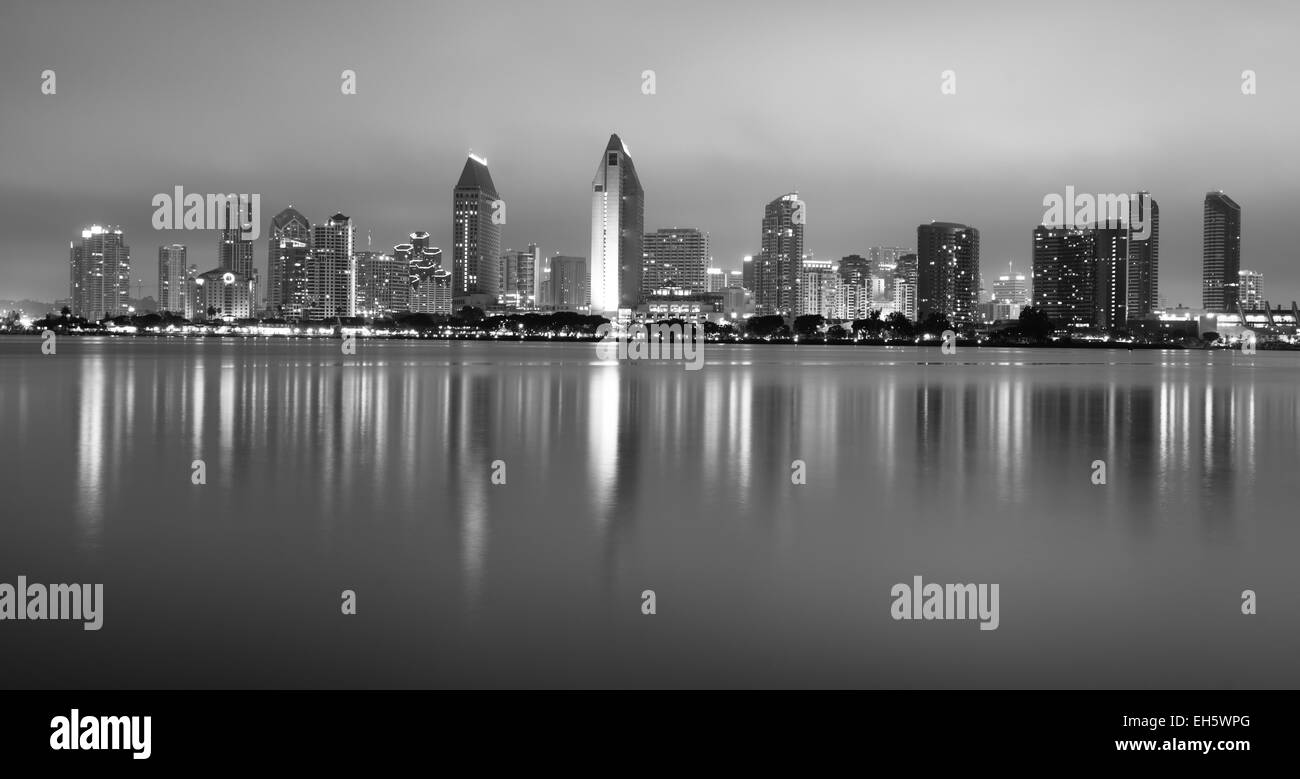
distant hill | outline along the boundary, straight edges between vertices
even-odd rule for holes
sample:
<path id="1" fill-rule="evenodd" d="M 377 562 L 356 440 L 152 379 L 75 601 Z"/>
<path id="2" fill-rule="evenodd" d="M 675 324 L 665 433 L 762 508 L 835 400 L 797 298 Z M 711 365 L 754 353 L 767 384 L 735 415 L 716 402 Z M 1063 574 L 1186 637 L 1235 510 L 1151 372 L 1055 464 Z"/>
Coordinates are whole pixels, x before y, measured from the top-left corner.
<path id="1" fill-rule="evenodd" d="M 58 312 L 54 304 L 49 302 L 44 302 L 25 299 L 16 301 L 12 300 L 0 300 L 0 313 L 3 313 L 14 310 L 19 310 L 28 315 L 38 317 L 50 312 Z"/>
<path id="2" fill-rule="evenodd" d="M 31 300 L 30 299 L 14 300 L 0 299 L 0 315 L 10 311 L 17 310 L 34 317 L 39 317 L 51 312 L 59 314 L 59 309 L 55 303 Z M 129 297 L 128 304 L 136 308 L 137 313 L 149 313 L 157 310 L 157 302 L 151 295 L 139 300 Z"/>

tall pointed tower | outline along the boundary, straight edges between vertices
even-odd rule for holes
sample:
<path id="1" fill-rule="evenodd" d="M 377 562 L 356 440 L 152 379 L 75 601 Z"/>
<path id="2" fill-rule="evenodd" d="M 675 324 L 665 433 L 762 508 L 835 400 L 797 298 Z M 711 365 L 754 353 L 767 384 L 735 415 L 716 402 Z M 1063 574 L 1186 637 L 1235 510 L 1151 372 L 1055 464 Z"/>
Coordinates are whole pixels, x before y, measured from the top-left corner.
<path id="1" fill-rule="evenodd" d="M 618 310 L 634 308 L 640 301 L 643 254 L 644 214 L 644 193 L 631 157 L 618 135 L 614 134 L 610 138 L 597 168 L 592 187 L 591 253 L 590 262 L 590 305 L 593 313 L 617 314 Z"/>

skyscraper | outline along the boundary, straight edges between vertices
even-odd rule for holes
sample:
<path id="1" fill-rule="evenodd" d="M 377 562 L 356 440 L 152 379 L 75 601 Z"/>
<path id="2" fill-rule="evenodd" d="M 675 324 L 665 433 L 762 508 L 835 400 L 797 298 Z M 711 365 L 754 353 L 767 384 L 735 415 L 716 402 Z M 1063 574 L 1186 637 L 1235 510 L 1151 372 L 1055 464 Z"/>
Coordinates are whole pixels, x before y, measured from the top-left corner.
<path id="1" fill-rule="evenodd" d="M 603 153 L 592 183 L 590 278 L 589 290 L 592 310 L 596 313 L 611 313 L 635 307 L 641 299 L 644 225 L 644 192 L 628 150 L 617 134 L 612 134 Z M 553 291 L 561 288 L 553 283 Z M 555 268 L 553 263 L 552 271 L 554 283 Z"/>
<path id="2" fill-rule="evenodd" d="M 893 285 L 894 295 L 894 308 L 905 315 L 910 320 L 916 321 L 917 317 L 918 258 L 916 253 L 908 253 L 899 257 L 895 268 Z"/>
<path id="3" fill-rule="evenodd" d="M 1238 298 L 1238 286 L 1241 255 L 1241 207 L 1223 192 L 1210 192 L 1205 195 L 1203 230 L 1203 307 L 1209 311 L 1222 313 L 1235 311 Z"/>
<path id="4" fill-rule="evenodd" d="M 755 262 L 754 276 L 756 313 L 763 315 L 777 315 L 786 316 L 797 314 L 801 301 L 800 288 L 802 281 L 802 270 L 806 216 L 806 205 L 795 192 L 774 199 L 765 206 L 762 224 L 761 251 Z"/>
<path id="5" fill-rule="evenodd" d="M 356 284 L 356 315 L 366 317 L 382 317 L 409 310 L 409 297 L 410 281 L 407 261 L 392 254 L 370 251 L 355 252 Z"/>
<path id="6" fill-rule="evenodd" d="M 158 306 L 160 311 L 183 315 L 186 309 L 187 278 L 188 274 L 187 247 L 181 244 L 159 246 L 158 267 Z"/>
<path id="7" fill-rule="evenodd" d="M 453 193 L 453 274 L 454 294 L 458 296 L 474 294 L 499 295 L 501 290 L 500 265 L 501 238 L 500 221 L 500 199 L 487 167 L 486 160 L 471 153 L 467 159 Z"/>
<path id="8" fill-rule="evenodd" d="M 94 320 L 128 313 L 131 262 L 129 246 L 125 244 L 122 229 L 93 225 L 81 231 L 81 241 L 70 243 L 70 293 L 72 314 Z"/>
<path id="9" fill-rule="evenodd" d="M 753 255 L 745 255 L 742 259 L 741 282 L 741 286 L 752 293 L 755 287 L 754 276 L 755 263 Z"/>
<path id="10" fill-rule="evenodd" d="M 1021 312 L 1030 302 L 1029 281 L 1024 273 L 1010 273 L 999 275 L 992 285 L 992 317 L 994 321 L 1003 320 L 1014 320 L 1018 318 Z"/>
<path id="11" fill-rule="evenodd" d="M 1159 208 L 1157 202 L 1146 192 L 1141 192 L 1134 206 L 1138 211 L 1129 222 L 1147 225 L 1149 232 L 1147 238 L 1140 238 L 1138 234 L 1130 232 L 1127 289 L 1128 298 L 1127 315 L 1129 319 L 1140 319 L 1150 315 L 1159 307 Z"/>
<path id="12" fill-rule="evenodd" d="M 1243 269 L 1238 272 L 1239 283 L 1238 287 L 1240 300 L 1242 308 L 1248 310 L 1256 310 L 1264 308 L 1265 302 L 1263 291 L 1263 274 L 1252 270 Z"/>
<path id="13" fill-rule="evenodd" d="M 709 293 L 719 293 L 729 285 L 728 278 L 728 274 L 720 268 L 711 267 L 706 270 L 706 291 Z"/>
<path id="14" fill-rule="evenodd" d="M 551 290 L 551 258 L 543 256 L 538 249 L 534 256 L 534 287 L 533 296 L 534 304 L 537 308 L 541 309 L 553 304 L 550 298 Z M 536 245 L 530 245 L 531 248 Z"/>
<path id="15" fill-rule="evenodd" d="M 324 224 L 313 226 L 307 277 L 308 283 L 308 311 L 311 317 L 317 319 L 354 316 L 356 309 L 356 293 L 354 247 L 354 228 L 351 218 L 338 212 Z"/>
<path id="16" fill-rule="evenodd" d="M 587 268 L 587 258 L 557 255 L 551 258 L 551 287 L 550 298 L 554 307 L 558 310 L 573 310 L 591 305 L 591 301 L 588 288 L 588 280 L 594 276 Z"/>
<path id="17" fill-rule="evenodd" d="M 895 278 L 895 272 L 899 259 L 906 254 L 913 253 L 911 249 L 900 247 L 886 247 L 878 246 L 868 249 L 868 257 L 871 275 L 877 280 L 873 287 L 884 300 L 891 300 L 895 297 L 893 286 Z"/>
<path id="18" fill-rule="evenodd" d="M 248 201 L 246 213 L 231 210 L 232 203 L 227 203 L 225 211 L 226 227 L 219 232 L 219 269 L 233 272 L 248 279 L 254 277 L 253 250 L 253 242 L 243 238 L 242 224 L 252 224 L 252 203 Z M 234 203 L 236 209 L 240 203 Z"/>
<path id="19" fill-rule="evenodd" d="M 1057 326 L 1088 327 L 1095 324 L 1095 266 L 1096 260 L 1095 231 L 1091 229 L 1040 225 L 1033 230 L 1033 305 L 1044 312 Z"/>
<path id="20" fill-rule="evenodd" d="M 644 259 L 641 292 L 643 298 L 664 287 L 673 286 L 697 293 L 706 291 L 706 269 L 709 258 L 709 234 L 694 228 L 668 228 L 645 234 L 643 246 Z"/>
<path id="21" fill-rule="evenodd" d="M 801 283 L 802 299 L 799 314 L 820 315 L 828 319 L 836 318 L 839 307 L 839 277 L 836 266 L 830 260 L 805 260 L 802 267 L 803 278 Z"/>
<path id="22" fill-rule="evenodd" d="M 253 277 L 224 268 L 217 268 L 190 278 L 192 300 L 190 318 L 200 321 L 216 319 L 229 321 L 252 317 L 255 305 L 256 287 Z"/>
<path id="23" fill-rule="evenodd" d="M 503 291 L 503 295 L 508 294 L 514 296 L 519 306 L 533 309 L 537 303 L 536 286 L 538 269 L 542 265 L 540 248 L 535 244 L 529 244 L 527 250 L 509 252 L 508 279 Z"/>
<path id="24" fill-rule="evenodd" d="M 1109 331 L 1125 328 L 1128 320 L 1128 262 L 1131 254 L 1129 225 L 1124 224 L 1102 224 L 1094 229 L 1095 267 L 1093 302 L 1093 323 L 1100 329 Z"/>
<path id="25" fill-rule="evenodd" d="M 296 319 L 302 317 L 307 308 L 308 287 L 307 266 L 311 228 L 306 218 L 291 206 L 280 212 L 272 218 L 268 241 L 268 265 L 269 285 L 267 293 L 267 306 L 273 316 Z"/>
<path id="26" fill-rule="evenodd" d="M 421 231 L 410 234 L 411 242 L 394 246 L 394 254 L 400 262 L 406 262 L 409 288 L 408 308 L 411 312 L 418 313 L 451 315 L 452 311 L 452 274 L 442 267 L 442 249 L 429 246 L 429 234 Z"/>
<path id="27" fill-rule="evenodd" d="M 838 272 L 843 283 L 869 287 L 869 281 L 874 272 L 872 262 L 867 258 L 857 254 L 852 254 L 841 258 L 838 268 Z"/>
<path id="28" fill-rule="evenodd" d="M 942 222 L 933 222 L 918 226 L 917 316 L 924 320 L 931 312 L 946 315 L 954 326 L 971 325 L 977 321 L 978 289 L 980 268 L 979 255 L 979 230 L 962 224 Z"/>

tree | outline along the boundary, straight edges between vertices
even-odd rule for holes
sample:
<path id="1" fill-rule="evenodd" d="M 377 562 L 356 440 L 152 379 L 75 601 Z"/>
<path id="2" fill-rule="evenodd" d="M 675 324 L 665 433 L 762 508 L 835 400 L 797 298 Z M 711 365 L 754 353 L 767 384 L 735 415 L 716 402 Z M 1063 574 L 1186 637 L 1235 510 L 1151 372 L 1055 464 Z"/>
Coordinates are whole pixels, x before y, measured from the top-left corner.
<path id="1" fill-rule="evenodd" d="M 71 309 L 67 306 L 61 307 L 61 312 L 62 318 L 67 319 L 71 314 Z"/>
<path id="2" fill-rule="evenodd" d="M 852 325 L 855 335 L 864 332 L 871 338 L 879 338 L 885 326 L 881 318 L 881 309 L 872 309 L 865 318 L 855 320 Z"/>
<path id="3" fill-rule="evenodd" d="M 462 307 L 457 317 L 467 324 L 474 324 L 484 320 L 484 313 L 482 309 L 466 305 Z"/>
<path id="4" fill-rule="evenodd" d="M 838 324 L 831 326 L 827 331 L 827 337 L 831 340 L 844 340 L 847 336 L 847 332 L 842 325 Z"/>
<path id="5" fill-rule="evenodd" d="M 793 329 L 796 335 L 805 336 L 813 335 L 819 331 L 824 322 L 824 317 L 819 314 L 806 314 L 795 317 Z"/>
<path id="6" fill-rule="evenodd" d="M 748 319 L 745 325 L 746 334 L 750 337 L 762 338 L 780 335 L 784 331 L 788 330 L 782 317 L 778 315 L 768 315 L 764 316 L 755 316 Z"/>
<path id="7" fill-rule="evenodd" d="M 933 311 L 928 313 L 924 319 L 917 328 L 921 334 L 940 336 L 944 332 L 953 329 L 951 322 L 945 314 Z"/>
<path id="8" fill-rule="evenodd" d="M 1054 324 L 1046 312 L 1039 308 L 1030 306 L 1021 310 L 1018 322 L 1017 329 L 1020 335 L 1036 342 L 1046 342 L 1054 329 Z"/>
<path id="9" fill-rule="evenodd" d="M 914 326 L 910 319 L 904 314 L 898 311 L 893 311 L 885 320 L 885 327 L 897 337 L 908 338 L 914 336 Z"/>

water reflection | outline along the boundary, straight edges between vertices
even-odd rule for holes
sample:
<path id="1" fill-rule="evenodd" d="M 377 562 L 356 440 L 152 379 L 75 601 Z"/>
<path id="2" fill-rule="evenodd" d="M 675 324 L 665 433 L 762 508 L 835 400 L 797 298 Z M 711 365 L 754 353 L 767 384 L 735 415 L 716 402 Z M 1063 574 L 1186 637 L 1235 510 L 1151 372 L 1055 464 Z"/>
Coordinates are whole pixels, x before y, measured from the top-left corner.
<path id="1" fill-rule="evenodd" d="M 435 351 L 419 344 L 372 344 L 367 358 L 339 358 L 326 344 L 249 350 L 236 344 L 162 345 L 151 359 L 125 358 L 108 346 L 60 362 L 75 424 L 47 442 L 75 452 L 75 513 L 80 543 L 94 547 L 129 508 L 182 513 L 200 522 L 284 523 L 312 547 L 334 549 L 355 538 L 353 526 L 441 527 L 449 532 L 426 557 L 433 566 L 453 550 L 466 603 L 477 604 L 487 577 L 513 575 L 492 562 L 499 543 L 514 562 L 540 522 L 557 544 L 598 553 L 572 562 L 574 577 L 589 569 L 609 582 L 648 545 L 691 545 L 691 523 L 741 523 L 766 533 L 776 547 L 796 541 L 815 512 L 876 523 L 988 523 L 993 529 L 1012 516 L 1111 523 L 1143 535 L 1161 524 L 1195 519 L 1217 528 L 1254 509 L 1258 488 L 1275 498 L 1286 482 L 1264 478 L 1256 470 L 1294 453 L 1299 404 L 1285 380 L 1256 385 L 1257 372 L 1214 370 L 1190 358 L 1153 365 L 921 364 L 873 359 L 864 350 L 826 351 L 815 366 L 769 359 L 717 361 L 698 373 L 670 365 L 594 365 L 578 347 L 485 346 Z M 6 429 L 19 432 L 24 447 L 41 448 L 36 431 L 60 431 L 57 422 L 33 423 L 27 402 L 7 406 Z M 208 487 L 197 492 L 188 478 L 192 458 L 208 462 Z M 799 458 L 809 465 L 806 493 L 792 489 L 789 464 Z M 491 462 L 506 460 L 509 485 L 491 484 Z M 1090 482 L 1094 459 L 1108 463 L 1105 489 Z"/>

